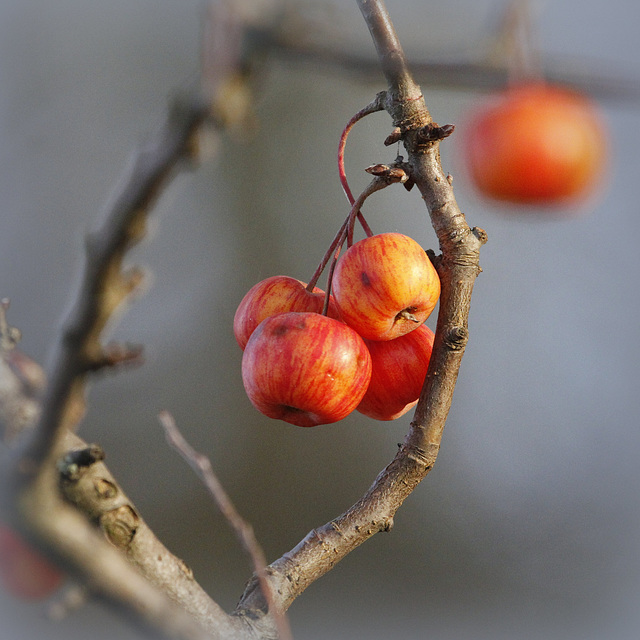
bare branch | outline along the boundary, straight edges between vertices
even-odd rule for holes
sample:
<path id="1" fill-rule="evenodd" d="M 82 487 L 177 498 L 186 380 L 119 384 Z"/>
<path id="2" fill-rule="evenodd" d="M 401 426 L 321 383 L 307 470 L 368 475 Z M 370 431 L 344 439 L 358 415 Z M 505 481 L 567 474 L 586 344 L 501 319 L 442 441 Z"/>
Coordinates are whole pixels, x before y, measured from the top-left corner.
<path id="1" fill-rule="evenodd" d="M 122 272 L 122 262 L 126 251 L 143 237 L 147 212 L 176 164 L 188 154 L 190 141 L 196 129 L 208 113 L 207 105 L 189 98 L 176 103 L 163 129 L 139 151 L 132 164 L 129 173 L 109 209 L 102 229 L 91 235 L 87 241 L 87 259 L 83 282 L 75 306 L 66 324 L 63 337 L 48 375 L 49 385 L 43 400 L 41 418 L 33 433 L 30 445 L 23 455 L 30 469 L 34 469 L 55 450 L 56 442 L 64 437 L 66 430 L 73 427 L 79 413 L 83 412 L 85 375 L 99 363 L 109 360 L 99 342 L 101 332 L 118 307 L 140 283 L 140 272 Z"/>
<path id="2" fill-rule="evenodd" d="M 640 80 L 634 72 L 626 72 L 618 66 L 604 64 L 598 60 L 553 56 L 548 56 L 541 63 L 543 77 L 548 81 L 564 85 L 603 101 L 640 103 Z M 417 81 L 426 87 L 468 91 L 489 91 L 503 88 L 508 84 L 511 73 L 508 64 L 496 64 L 490 60 L 484 60 L 479 56 L 473 59 L 460 58 L 449 60 L 410 59 L 408 65 Z M 380 63 L 373 57 L 336 47 L 328 48 L 304 41 L 279 39 L 276 34 L 271 37 L 271 52 L 287 65 L 304 65 L 327 68 L 332 73 L 339 71 L 350 73 L 358 82 L 377 83 L 380 76 Z"/>
<path id="3" fill-rule="evenodd" d="M 15 347 L 20 337 L 20 331 L 9 325 L 6 315 L 9 305 L 8 300 L 3 300 L 0 304 L 0 426 L 0 439 L 8 443 L 14 440 L 17 435 L 36 422 L 40 414 L 40 397 L 45 385 L 45 375 L 40 365 L 35 362 Z"/>
<path id="4" fill-rule="evenodd" d="M 164 429 L 168 442 L 196 472 L 206 487 L 221 512 L 235 532 L 242 546 L 249 556 L 268 607 L 267 611 L 273 618 L 280 640 L 292 640 L 292 634 L 286 616 L 279 608 L 279 604 L 276 600 L 271 585 L 267 579 L 266 560 L 264 553 L 255 535 L 253 528 L 238 512 L 230 498 L 214 472 L 209 458 L 195 451 L 186 440 L 176 425 L 174 420 L 169 412 L 165 411 L 158 416 Z"/>
<path id="5" fill-rule="evenodd" d="M 140 514 L 138 510 L 119 485 L 102 460 L 104 453 L 97 445 L 89 445 L 73 434 L 69 434 L 67 442 L 68 452 L 58 463 L 61 490 L 65 498 L 101 529 L 106 537 L 128 560 L 144 576 L 191 616 L 209 633 L 220 633 L 225 629 L 239 632 L 244 628 L 224 612 L 197 583 L 190 568 L 180 559 L 175 556 L 157 539 Z"/>
<path id="6" fill-rule="evenodd" d="M 126 178 L 109 209 L 102 228 L 87 240 L 87 259 L 82 286 L 75 306 L 69 318 L 51 368 L 38 422 L 15 450 L 12 465 L 4 470 L 9 478 L 5 486 L 17 486 L 16 516 L 22 524 L 67 570 L 82 576 L 98 595 L 122 606 L 148 625 L 160 630 L 169 637 L 202 638 L 206 633 L 192 616 L 172 603 L 163 592 L 140 575 L 85 517 L 63 500 L 59 492 L 56 459 L 67 451 L 69 434 L 83 416 L 86 376 L 94 369 L 138 357 L 138 349 L 104 349 L 100 343 L 101 332 L 120 305 L 140 283 L 140 271 L 122 269 L 125 252 L 143 236 L 147 212 L 178 162 L 187 156 L 194 131 L 208 114 L 208 106 L 198 98 L 177 101 L 163 129 L 138 152 Z"/>
<path id="7" fill-rule="evenodd" d="M 451 186 L 440 166 L 438 148 L 440 140 L 452 131 L 442 126 L 439 135 L 424 135 L 436 130 L 419 88 L 413 80 L 403 52 L 382 0 L 357 0 L 373 37 L 388 85 L 385 107 L 393 119 L 394 138 L 403 140 L 410 158 L 401 166 L 410 171 L 410 180 L 417 185 L 428 208 L 443 254 L 438 261 L 442 290 L 436 335 L 429 370 L 410 430 L 392 462 L 380 473 L 364 496 L 342 515 L 312 531 L 295 547 L 270 566 L 270 577 L 286 608 L 314 581 L 326 573 L 350 552 L 377 532 L 390 530 L 393 525 L 393 516 L 406 498 L 429 472 L 435 463 L 462 356 L 467 339 L 467 321 L 472 288 L 479 271 L 479 248 L 487 238 L 483 231 L 469 228 L 456 203 Z M 240 606 L 252 606 L 260 596 L 253 585 L 248 586 Z"/>

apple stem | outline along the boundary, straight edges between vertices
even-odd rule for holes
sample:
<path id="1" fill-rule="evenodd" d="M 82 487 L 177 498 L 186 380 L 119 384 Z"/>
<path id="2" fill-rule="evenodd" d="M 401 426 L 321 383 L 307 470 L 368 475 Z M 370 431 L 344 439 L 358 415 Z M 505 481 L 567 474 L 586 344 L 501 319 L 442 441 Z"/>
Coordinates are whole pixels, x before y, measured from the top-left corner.
<path id="1" fill-rule="evenodd" d="M 371 114 L 385 109 L 384 102 L 386 98 L 386 92 L 379 92 L 371 103 L 356 113 L 348 122 L 342 132 L 339 143 L 338 152 L 338 168 L 341 185 L 351 206 L 355 200 L 347 180 L 344 162 L 344 155 L 347 138 L 352 128 L 358 121 Z"/>
<path id="2" fill-rule="evenodd" d="M 360 222 L 362 228 L 367 237 L 374 235 L 372 230 L 361 212 L 362 205 L 368 196 L 391 183 L 389 179 L 384 180 L 377 176 L 361 194 L 355 199 L 348 183 L 344 163 L 344 157 L 347 138 L 354 125 L 366 116 L 376 112 L 385 110 L 386 92 L 378 93 L 372 102 L 352 116 L 341 133 L 338 149 L 338 168 L 339 178 L 345 194 L 351 206 L 349 214 L 341 226 L 308 283 L 306 289 L 312 293 L 322 273 L 331 259 L 332 264 L 329 271 L 323 313 L 327 315 L 333 272 L 342 247 L 346 239 L 349 248 L 353 243 L 354 228 L 356 219 Z"/>
<path id="3" fill-rule="evenodd" d="M 516 85 L 526 81 L 544 81 L 544 76 L 540 54 L 540 49 L 538 29 L 535 28 L 531 3 L 521 0 L 511 0 L 506 7 L 502 19 L 499 32 L 496 38 L 496 48 L 500 49 L 505 62 L 510 85 Z"/>
<path id="4" fill-rule="evenodd" d="M 322 315 L 328 315 L 329 302 L 331 295 L 333 274 L 336 266 L 341 247 L 338 247 L 335 254 L 330 266 L 327 281 L 326 292 L 323 304 Z"/>
<path id="5" fill-rule="evenodd" d="M 307 286 L 307 290 L 311 292 L 316 285 L 319 278 L 331 258 L 332 254 L 341 248 L 346 237 L 346 230 L 349 219 L 348 217 L 341 226 L 323 257 L 320 263 L 316 269 Z"/>
<path id="6" fill-rule="evenodd" d="M 306 287 L 308 291 L 312 292 L 327 264 L 332 260 L 332 264 L 329 271 L 323 312 L 326 316 L 328 307 L 332 276 L 342 247 L 346 239 L 348 247 L 352 246 L 356 218 L 360 221 L 368 238 L 374 235 L 371 229 L 362 216 L 360 209 L 367 198 L 374 193 L 396 182 L 401 182 L 406 179 L 406 174 L 402 175 L 386 171 L 378 175 L 377 174 L 365 189 L 352 204 L 349 214 L 338 231 Z"/>

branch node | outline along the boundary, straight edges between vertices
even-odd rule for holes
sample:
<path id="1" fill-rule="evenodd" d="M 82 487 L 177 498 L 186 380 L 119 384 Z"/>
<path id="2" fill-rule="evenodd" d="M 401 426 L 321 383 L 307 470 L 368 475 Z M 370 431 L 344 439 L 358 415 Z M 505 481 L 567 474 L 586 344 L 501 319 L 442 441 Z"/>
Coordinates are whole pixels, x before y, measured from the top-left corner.
<path id="1" fill-rule="evenodd" d="M 432 469 L 439 452 L 440 446 L 438 443 L 429 443 L 425 446 L 420 446 L 409 441 L 403 445 L 407 459 L 408 458 L 424 468 L 425 472 L 428 472 Z M 416 422 L 412 422 L 411 425 L 412 430 L 415 429 L 420 430 L 419 426 Z"/>
<path id="2" fill-rule="evenodd" d="M 84 448 L 70 451 L 58 462 L 57 469 L 62 479 L 73 482 L 77 482 L 88 468 L 97 462 L 104 460 L 105 456 L 104 450 L 98 444 L 92 444 Z"/>
<path id="3" fill-rule="evenodd" d="M 98 497 L 103 500 L 111 500 L 117 496 L 119 491 L 117 485 L 105 478 L 99 478 L 94 481 L 94 486 L 95 492 Z"/>
<path id="4" fill-rule="evenodd" d="M 444 334 L 444 344 L 450 349 L 455 351 L 464 349 L 468 341 L 468 331 L 465 327 L 459 326 L 453 326 Z"/>
<path id="5" fill-rule="evenodd" d="M 488 237 L 487 232 L 483 229 L 479 227 L 473 227 L 471 231 L 476 237 L 483 246 L 488 240 Z"/>
<path id="6" fill-rule="evenodd" d="M 392 166 L 384 164 L 376 164 L 370 166 L 365 169 L 366 172 L 376 177 L 384 180 L 386 184 L 401 183 L 405 183 L 409 178 L 409 176 L 405 170 L 405 169 L 399 166 Z"/>
<path id="7" fill-rule="evenodd" d="M 14 348 L 21 338 L 21 333 L 19 329 L 10 326 L 7 321 L 6 314 L 10 306 L 10 302 L 8 298 L 3 298 L 0 302 L 0 351 L 9 351 Z"/>
<path id="8" fill-rule="evenodd" d="M 113 510 L 105 513 L 100 517 L 99 524 L 110 542 L 117 548 L 122 549 L 127 549 L 133 540 L 138 529 L 140 518 L 134 509 L 129 505 L 123 505 Z"/>
<path id="9" fill-rule="evenodd" d="M 419 130 L 416 137 L 418 144 L 426 144 L 436 142 L 444 139 L 452 134 L 455 128 L 454 124 L 446 124 L 440 127 L 437 123 L 433 122 L 426 125 Z"/>

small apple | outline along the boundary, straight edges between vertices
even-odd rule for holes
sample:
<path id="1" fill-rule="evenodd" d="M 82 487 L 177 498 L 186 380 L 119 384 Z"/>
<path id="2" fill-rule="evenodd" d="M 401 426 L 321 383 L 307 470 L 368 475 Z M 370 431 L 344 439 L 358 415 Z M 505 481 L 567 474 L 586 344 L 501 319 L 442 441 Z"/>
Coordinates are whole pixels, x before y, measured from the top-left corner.
<path id="1" fill-rule="evenodd" d="M 490 198 L 514 203 L 540 205 L 561 205 L 573 200 L 579 200 L 590 194 L 596 186 L 600 184 L 607 168 L 607 133 L 602 119 L 595 106 L 587 97 L 566 88 L 538 81 L 515 85 L 498 94 L 472 116 L 466 130 L 463 153 L 470 176 L 480 193 Z"/>
<path id="2" fill-rule="evenodd" d="M 430 328 L 423 324 L 413 331 L 390 341 L 365 341 L 371 355 L 372 363 L 372 372 L 370 384 L 357 409 L 361 413 L 377 420 L 393 420 L 405 414 L 416 404 L 422 389 L 430 360 L 434 339 L 434 335 Z"/>
<path id="3" fill-rule="evenodd" d="M 363 337 L 372 340 L 392 340 L 419 327 L 434 309 L 440 294 L 440 282 L 437 272 L 422 247 L 414 240 L 400 233 L 383 233 L 368 237 L 352 245 L 339 260 L 336 266 L 332 281 L 334 297 L 343 320 Z"/>
<path id="4" fill-rule="evenodd" d="M 29 545 L 12 529 L 0 522 L 0 578 L 7 591 L 19 598 L 29 600 L 43 599 L 49 596 L 59 587 L 63 580 L 63 574 L 43 556 Z"/>
<path id="5" fill-rule="evenodd" d="M 355 409 L 366 391 L 371 375 L 371 358 L 362 338 L 352 329 L 338 320 L 313 312 L 288 312 L 264 319 L 250 337 L 242 357 L 242 376 L 246 392 L 254 407 L 269 417 L 283 420 L 297 426 L 308 427 L 335 422 L 345 417 Z"/>
<path id="6" fill-rule="evenodd" d="M 249 338 L 252 333 L 262 320 L 273 315 L 290 311 L 322 313 L 324 303 L 325 292 L 315 286 L 313 291 L 309 291 L 305 283 L 288 276 L 272 276 L 256 284 L 249 290 L 240 303 L 235 314 L 233 328 L 235 337 L 240 347 L 244 349 Z M 327 313 L 328 317 L 339 319 L 339 312 L 331 295 Z"/>

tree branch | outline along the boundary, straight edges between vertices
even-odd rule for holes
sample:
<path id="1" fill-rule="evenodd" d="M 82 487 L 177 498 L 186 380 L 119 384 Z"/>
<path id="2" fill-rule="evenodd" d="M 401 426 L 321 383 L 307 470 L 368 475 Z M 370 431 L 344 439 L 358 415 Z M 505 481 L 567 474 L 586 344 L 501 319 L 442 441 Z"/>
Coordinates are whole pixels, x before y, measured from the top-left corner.
<path id="1" fill-rule="evenodd" d="M 372 35 L 388 85 L 386 107 L 401 135 L 409 156 L 407 164 L 411 172 L 410 176 L 421 192 L 440 242 L 442 257 L 437 261 L 442 288 L 436 336 L 429 370 L 410 430 L 392 462 L 380 473 L 364 496 L 342 515 L 309 533 L 297 546 L 269 566 L 271 579 L 286 608 L 314 581 L 332 569 L 335 564 L 377 532 L 391 530 L 394 513 L 431 469 L 435 462 L 467 338 L 467 322 L 472 287 L 479 270 L 479 247 L 487 240 L 483 231 L 469 228 L 456 203 L 450 183 L 440 166 L 437 130 L 443 134 L 451 132 L 433 123 L 420 91 L 409 72 L 405 57 L 382 0 L 357 0 Z M 254 583 L 249 585 L 239 606 L 255 606 L 255 600 L 260 598 Z"/>
<path id="2" fill-rule="evenodd" d="M 183 561 L 172 554 L 157 538 L 146 523 L 135 506 L 121 488 L 102 460 L 102 450 L 94 445 L 89 446 L 74 434 L 68 434 L 68 452 L 58 464 L 61 491 L 66 500 L 75 506 L 93 523 L 99 527 L 112 545 L 117 548 L 142 575 L 197 621 L 201 628 L 210 634 L 219 634 L 223 637 L 222 631 L 240 630 L 241 626 L 228 618 L 227 614 L 209 596 L 196 581 L 191 570 Z"/>
<path id="3" fill-rule="evenodd" d="M 129 173 L 109 209 L 104 226 L 87 240 L 87 259 L 82 286 L 53 362 L 36 424 L 10 452 L 11 459 L 2 469 L 6 479 L 3 484 L 17 499 L 9 505 L 14 518 L 25 533 L 46 549 L 64 569 L 82 578 L 96 594 L 135 614 L 135 619 L 169 637 L 191 639 L 231 637 L 245 627 L 244 623 L 227 616 L 215 604 L 180 577 L 184 565 L 165 550 L 151 534 L 128 501 L 110 478 L 101 477 L 102 487 L 109 487 L 115 500 L 122 501 L 115 510 L 97 513 L 85 502 L 82 506 L 103 525 L 112 542 L 125 549 L 133 560 L 143 557 L 148 565 L 159 564 L 150 550 L 162 554 L 164 576 L 156 569 L 155 585 L 141 575 L 86 517 L 64 500 L 60 492 L 57 462 L 73 444 L 71 433 L 83 416 L 87 375 L 96 369 L 129 358 L 136 351 L 105 349 L 100 344 L 100 333 L 120 305 L 139 285 L 141 278 L 137 270 L 123 271 L 122 264 L 126 251 L 143 236 L 147 212 L 178 162 L 188 156 L 194 132 L 210 111 L 210 106 L 197 95 L 196 99 L 178 101 L 161 131 L 141 149 L 132 164 Z M 114 532 L 122 532 L 125 524 L 131 524 L 135 542 L 120 545 Z M 66 487 L 80 502 L 79 482 L 67 481 Z M 213 619 L 207 632 L 192 614 Z M 183 606 L 176 606 L 163 591 L 163 587 Z M 109 500 L 102 499 L 100 506 L 103 510 Z M 176 585 L 184 587 L 180 594 L 175 593 Z M 189 605 L 199 610 L 188 614 Z M 137 557 L 134 549 L 137 544 L 141 552 Z M 3 356 L 3 366 L 9 361 Z"/>
<path id="4" fill-rule="evenodd" d="M 608 65 L 600 60 L 556 55 L 545 57 L 541 62 L 541 74 L 547 81 L 570 87 L 600 100 L 636 103 L 640 102 L 640 80 L 632 70 L 626 71 L 618 66 Z M 257 40 L 267 46 L 269 52 L 287 65 L 306 65 L 327 68 L 333 74 L 340 72 L 350 73 L 357 82 L 377 83 L 380 75 L 380 62 L 374 57 L 358 53 L 340 45 L 332 46 L 316 43 L 331 40 L 328 33 L 327 38 L 317 37 L 312 41 L 301 38 L 282 37 L 276 29 L 269 31 L 258 31 L 255 36 Z M 506 87 L 510 78 L 509 59 L 497 61 L 485 51 L 478 49 L 472 57 L 459 56 L 449 60 L 422 58 L 409 59 L 408 65 L 417 81 L 424 86 L 466 91 L 489 91 Z"/>
<path id="5" fill-rule="evenodd" d="M 100 344 L 101 332 L 118 307 L 138 286 L 142 277 L 138 271 L 122 271 L 125 252 L 143 236 L 147 211 L 179 160 L 187 157 L 193 133 L 211 108 L 198 98 L 174 109 L 164 130 L 138 154 L 102 229 L 90 237 L 87 246 L 87 263 L 81 290 L 53 363 L 39 421 L 25 445 L 17 449 L 19 458 L 13 466 L 21 480 L 17 512 L 40 539 L 68 569 L 84 577 L 102 595 L 134 613 L 148 625 L 157 625 L 168 638 L 205 638 L 274 637 L 271 616 L 254 616 L 269 610 L 258 575 L 251 580 L 233 616 L 222 614 L 214 603 L 207 605 L 212 621 L 206 632 L 187 612 L 189 593 L 175 597 L 182 607 L 175 607 L 162 591 L 143 578 L 82 514 L 61 499 L 55 462 L 69 449 L 69 434 L 83 415 L 86 376 L 98 367 L 136 355 L 128 349 L 107 351 Z M 442 255 L 437 261 L 442 287 L 439 316 L 431 363 L 411 428 L 393 461 L 380 473 L 364 496 L 341 516 L 309 533 L 297 546 L 270 565 L 265 572 L 275 598 L 272 607 L 285 611 L 303 590 L 376 532 L 391 530 L 395 512 L 434 465 L 468 335 L 467 322 L 472 287 L 479 270 L 479 248 L 486 239 L 483 231 L 469 228 L 455 201 L 449 181 L 439 165 L 439 134 L 445 130 L 434 124 L 411 72 L 382 0 L 359 0 L 359 6 L 370 29 L 388 85 L 383 102 L 408 152 L 409 179 L 418 185 L 439 240 Z M 130 533 L 143 530 L 138 514 L 123 493 L 114 502 L 117 527 L 107 530 L 118 547 L 121 535 L 128 553 Z M 77 465 L 88 459 L 91 471 L 101 469 L 96 451 L 73 450 L 63 464 L 70 499 L 90 514 L 95 505 L 82 503 L 82 496 L 74 498 L 69 486 L 82 480 L 74 476 Z M 185 573 L 176 558 L 169 565 Z"/>
<path id="6" fill-rule="evenodd" d="M 78 413 L 83 413 L 85 377 L 96 365 L 108 359 L 99 341 L 101 332 L 122 302 L 139 287 L 143 276 L 138 270 L 122 271 L 122 264 L 125 252 L 144 236 L 147 212 L 176 164 L 190 152 L 189 145 L 196 129 L 209 112 L 209 107 L 205 102 L 177 101 L 163 129 L 141 149 L 133 161 L 129 174 L 110 207 L 103 228 L 89 236 L 86 244 L 87 258 L 83 281 L 76 304 L 64 329 L 63 336 L 47 377 L 50 382 L 43 399 L 40 420 L 32 434 L 31 441 L 23 456 L 23 462 L 31 469 L 37 468 L 56 448 L 56 442 L 64 438 L 64 434 L 76 425 Z"/>
<path id="7" fill-rule="evenodd" d="M 269 614 L 273 620 L 279 640 L 292 640 L 291 630 L 285 614 L 279 610 L 279 606 L 267 577 L 266 570 L 266 560 L 262 549 L 256 538 L 252 527 L 238 512 L 230 498 L 214 472 L 209 458 L 195 451 L 186 440 L 178 428 L 173 418 L 168 412 L 164 411 L 160 414 L 159 418 L 164 430 L 168 442 L 196 472 L 206 487 L 219 509 L 233 529 L 242 546 L 248 555 L 252 563 L 256 578 L 264 595 L 267 606 L 265 613 Z"/>

